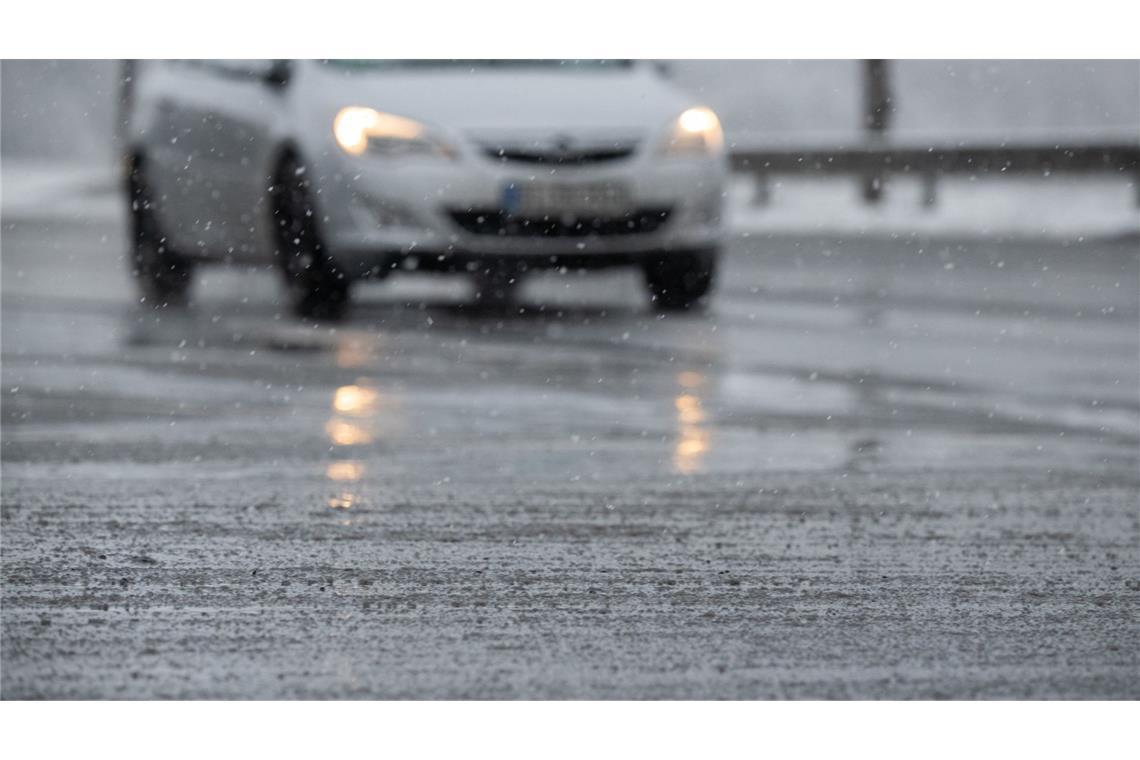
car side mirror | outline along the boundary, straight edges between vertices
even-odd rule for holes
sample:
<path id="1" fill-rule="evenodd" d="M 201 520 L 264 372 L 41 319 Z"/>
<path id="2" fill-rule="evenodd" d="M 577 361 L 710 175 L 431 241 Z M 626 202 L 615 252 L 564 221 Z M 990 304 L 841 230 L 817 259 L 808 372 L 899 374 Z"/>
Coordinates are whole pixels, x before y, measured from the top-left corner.
<path id="1" fill-rule="evenodd" d="M 289 83 L 292 72 L 292 65 L 290 61 L 285 59 L 274 59 L 269 64 L 262 74 L 263 81 L 269 86 L 275 88 L 283 88 Z"/>

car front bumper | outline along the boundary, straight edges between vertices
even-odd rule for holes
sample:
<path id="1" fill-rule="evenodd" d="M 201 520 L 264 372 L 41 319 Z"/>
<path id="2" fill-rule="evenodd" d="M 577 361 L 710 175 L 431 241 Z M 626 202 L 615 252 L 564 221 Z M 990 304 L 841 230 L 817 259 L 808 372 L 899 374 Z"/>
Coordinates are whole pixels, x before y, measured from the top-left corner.
<path id="1" fill-rule="evenodd" d="M 347 271 L 360 276 L 410 261 L 427 268 L 456 268 L 485 259 L 512 259 L 531 267 L 572 265 L 583 267 L 631 263 L 644 256 L 716 248 L 723 240 L 722 209 L 727 167 L 721 158 L 664 158 L 643 156 L 610 164 L 582 167 L 551 167 L 491 161 L 469 156 L 452 161 L 425 159 L 398 161 L 341 158 L 337 166 L 317 176 L 321 232 L 332 257 Z M 515 218 L 503 209 L 504 187 L 534 182 L 622 186 L 631 200 L 629 213 L 601 219 L 558 214 L 528 219 Z"/>

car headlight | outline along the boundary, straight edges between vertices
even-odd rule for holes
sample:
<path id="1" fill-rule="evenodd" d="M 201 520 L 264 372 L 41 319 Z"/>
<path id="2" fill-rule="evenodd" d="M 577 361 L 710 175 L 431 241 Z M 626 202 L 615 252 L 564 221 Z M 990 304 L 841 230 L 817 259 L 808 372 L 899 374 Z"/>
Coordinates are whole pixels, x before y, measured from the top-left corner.
<path id="1" fill-rule="evenodd" d="M 340 110 L 334 120 L 333 132 L 338 145 L 349 154 L 359 156 L 367 153 L 392 157 L 433 155 L 452 158 L 456 153 L 448 144 L 430 133 L 427 127 L 417 121 L 365 107 L 347 107 Z"/>
<path id="2" fill-rule="evenodd" d="M 718 117 L 711 109 L 704 107 L 694 107 L 683 112 L 673 123 L 661 146 L 661 152 L 667 155 L 715 155 L 723 149 L 724 142 L 723 133 Z"/>

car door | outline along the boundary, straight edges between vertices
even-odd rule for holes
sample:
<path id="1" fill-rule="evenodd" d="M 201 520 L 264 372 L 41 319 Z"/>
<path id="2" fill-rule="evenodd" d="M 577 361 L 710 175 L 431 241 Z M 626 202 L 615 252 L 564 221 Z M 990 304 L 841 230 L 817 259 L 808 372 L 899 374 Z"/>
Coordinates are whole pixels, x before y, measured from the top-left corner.
<path id="1" fill-rule="evenodd" d="M 258 251 L 255 214 L 265 213 L 266 173 L 273 124 L 279 113 L 278 95 L 264 77 L 269 65 L 265 60 L 210 60 L 190 62 L 180 79 L 183 85 L 160 109 L 173 130 L 173 161 L 174 181 L 167 191 L 175 202 L 168 205 L 178 215 L 176 232 L 171 233 L 180 247 L 192 247 L 198 255 L 236 261 L 253 260 L 265 252 Z"/>

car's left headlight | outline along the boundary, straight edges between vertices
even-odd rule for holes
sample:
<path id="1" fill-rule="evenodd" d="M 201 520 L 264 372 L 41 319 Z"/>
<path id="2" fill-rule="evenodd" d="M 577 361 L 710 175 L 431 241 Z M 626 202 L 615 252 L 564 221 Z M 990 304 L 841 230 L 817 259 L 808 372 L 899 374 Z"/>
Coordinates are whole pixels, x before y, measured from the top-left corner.
<path id="1" fill-rule="evenodd" d="M 693 107 L 683 112 L 672 124 L 661 146 L 661 152 L 666 155 L 715 155 L 723 150 L 724 142 L 723 133 L 718 117 L 711 109 L 704 107 Z"/>
<path id="2" fill-rule="evenodd" d="M 400 116 L 381 112 L 371 108 L 354 106 L 341 109 L 333 121 L 333 132 L 338 145 L 349 154 L 359 156 L 365 153 L 392 157 L 433 155 L 450 158 L 455 156 L 455 150 L 440 138 L 432 134 L 426 126 L 416 121 Z"/>

